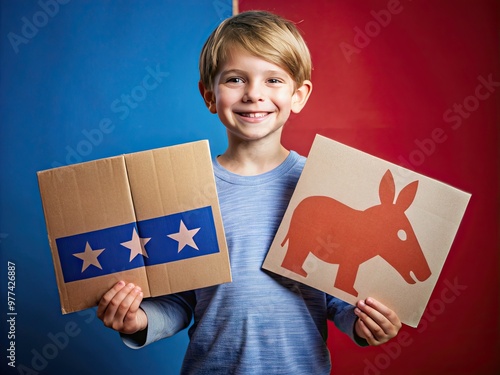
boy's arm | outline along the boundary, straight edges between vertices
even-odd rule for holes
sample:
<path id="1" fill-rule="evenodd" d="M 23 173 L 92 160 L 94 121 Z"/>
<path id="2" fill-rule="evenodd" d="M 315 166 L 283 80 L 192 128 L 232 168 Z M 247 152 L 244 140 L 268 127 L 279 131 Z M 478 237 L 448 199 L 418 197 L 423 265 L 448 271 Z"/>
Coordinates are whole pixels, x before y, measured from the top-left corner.
<path id="1" fill-rule="evenodd" d="M 189 326 L 194 308 L 195 300 L 195 295 L 193 291 L 157 297 L 149 298 L 143 301 L 140 306 L 147 316 L 148 324 L 145 330 L 130 334 L 119 333 L 125 345 L 133 349 L 137 349 L 164 338 L 170 337 Z"/>

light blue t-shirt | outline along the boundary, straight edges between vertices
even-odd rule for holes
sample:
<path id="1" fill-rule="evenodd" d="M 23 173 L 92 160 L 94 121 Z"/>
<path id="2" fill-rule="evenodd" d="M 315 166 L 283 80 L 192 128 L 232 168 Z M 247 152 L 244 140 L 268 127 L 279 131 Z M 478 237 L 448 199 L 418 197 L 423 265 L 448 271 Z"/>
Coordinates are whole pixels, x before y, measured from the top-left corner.
<path id="1" fill-rule="evenodd" d="M 194 313 L 194 322 L 189 331 L 190 342 L 183 363 L 181 374 L 301 374 L 329 374 L 331 365 L 329 353 L 326 345 L 327 329 L 327 319 L 333 320 L 337 327 L 354 339 L 353 328 L 356 317 L 353 312 L 353 306 L 312 288 L 262 269 L 262 264 L 281 221 L 304 165 L 305 158 L 292 151 L 284 162 L 272 171 L 256 176 L 240 176 L 227 171 L 215 159 L 213 164 L 223 221 L 228 245 L 233 282 L 170 296 L 152 298 L 144 301 L 141 305 L 148 317 L 148 329 L 145 345 L 174 334 L 189 325 Z M 123 334 L 124 342 L 131 347 L 141 347 L 129 337 Z"/>

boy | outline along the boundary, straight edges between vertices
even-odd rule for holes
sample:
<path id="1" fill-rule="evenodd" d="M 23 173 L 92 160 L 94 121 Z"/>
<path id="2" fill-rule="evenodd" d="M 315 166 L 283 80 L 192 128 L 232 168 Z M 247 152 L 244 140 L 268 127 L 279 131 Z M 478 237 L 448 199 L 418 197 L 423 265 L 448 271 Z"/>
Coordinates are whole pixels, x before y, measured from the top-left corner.
<path id="1" fill-rule="evenodd" d="M 281 131 L 291 112 L 300 113 L 311 93 L 311 62 L 309 52 L 300 34 L 292 23 L 268 12 L 246 12 L 223 21 L 208 39 L 201 53 L 199 89 L 210 112 L 218 115 L 227 131 L 228 149 L 213 161 L 220 203 L 230 254 L 233 282 L 183 293 L 142 300 L 142 292 L 137 286 L 120 282 L 104 295 L 96 312 L 105 325 L 120 332 L 125 345 L 137 348 L 174 334 L 188 326 L 194 313 L 194 322 L 189 331 L 190 340 L 181 373 L 250 374 L 330 374 L 330 359 L 326 343 L 328 318 L 360 345 L 377 345 L 385 342 L 396 335 L 402 324 L 393 311 L 371 298 L 358 302 L 356 307 L 307 286 L 265 271 L 261 267 L 304 165 L 305 158 L 281 145 Z"/>

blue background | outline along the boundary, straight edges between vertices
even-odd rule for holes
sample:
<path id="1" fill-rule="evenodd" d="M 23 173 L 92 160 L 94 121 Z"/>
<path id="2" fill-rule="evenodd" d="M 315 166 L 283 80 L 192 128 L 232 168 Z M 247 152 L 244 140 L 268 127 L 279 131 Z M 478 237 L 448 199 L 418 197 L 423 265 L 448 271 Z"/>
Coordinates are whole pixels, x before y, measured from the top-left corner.
<path id="1" fill-rule="evenodd" d="M 147 1 L 95 1 L 73 0 L 56 8 L 52 5 L 53 16 L 47 16 L 38 1 L 7 0 L 0 3 L 1 20 L 0 67 L 0 165 L 2 173 L 0 188 L 0 273 L 2 345 L 1 373 L 60 374 L 178 374 L 187 343 L 186 331 L 136 352 L 124 346 L 116 333 L 104 327 L 93 309 L 62 316 L 35 172 L 70 162 L 90 160 L 208 138 L 213 156 L 226 148 L 224 127 L 206 109 L 198 92 L 198 56 L 204 41 L 221 20 L 231 15 L 231 0 Z M 25 365 L 24 372 L 13 371 L 7 364 L 7 265 L 8 261 L 15 263 L 16 365 Z M 15 49 L 9 39 L 9 32 L 22 37 L 24 19 L 39 24 L 38 31 Z M 157 87 L 148 91 L 141 87 L 142 80 L 155 69 L 162 71 Z M 117 106 L 126 104 L 127 96 L 131 98 L 128 111 L 116 111 Z M 99 128 L 102 121 L 108 126 Z"/>

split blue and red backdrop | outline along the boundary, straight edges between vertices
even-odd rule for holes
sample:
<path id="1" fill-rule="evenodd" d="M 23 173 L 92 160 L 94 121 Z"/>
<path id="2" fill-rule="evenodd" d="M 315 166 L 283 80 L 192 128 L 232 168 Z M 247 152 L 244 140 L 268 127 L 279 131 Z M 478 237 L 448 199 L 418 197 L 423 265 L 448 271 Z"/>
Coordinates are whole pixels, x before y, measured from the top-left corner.
<path id="1" fill-rule="evenodd" d="M 208 113 L 198 92 L 197 56 L 205 40 L 220 21 L 232 14 L 232 0 L 107 1 L 59 0 L 6 1 L 0 3 L 0 163 L 2 174 L 0 186 L 0 290 L 2 298 L 2 374 L 120 374 L 125 373 L 178 374 L 187 341 L 186 331 L 136 352 L 123 346 L 116 333 L 103 327 L 92 309 L 62 316 L 36 177 L 37 170 L 207 138 L 214 156 L 226 148 L 225 132 L 216 117 Z M 239 10 L 269 9 L 298 23 L 312 52 L 314 93 L 302 113 L 291 118 L 284 131 L 284 145 L 307 156 L 316 132 L 472 193 L 472 199 L 420 325 L 415 329 L 404 326 L 398 338 L 381 347 L 358 348 L 332 326 L 328 341 L 335 374 L 495 374 L 499 372 L 499 209 L 499 103 L 500 97 L 499 4 L 496 0 L 462 1 L 419 1 L 403 0 L 331 1 L 239 0 Z"/>
<path id="2" fill-rule="evenodd" d="M 472 197 L 442 272 L 419 326 L 415 329 L 404 326 L 397 340 L 379 347 L 359 348 L 331 326 L 328 342 L 333 362 L 332 373 L 373 375 L 386 374 L 500 374 L 499 276 L 500 254 L 499 224 L 500 40 L 500 3 L 494 0 L 466 1 L 443 0 L 437 1 L 385 0 L 287 1 L 239 0 L 239 11 L 261 9 L 273 11 L 297 23 L 311 51 L 313 62 L 313 93 L 304 110 L 287 123 L 284 133 L 284 145 L 307 155 L 315 134 L 318 133 L 471 193 Z"/>

